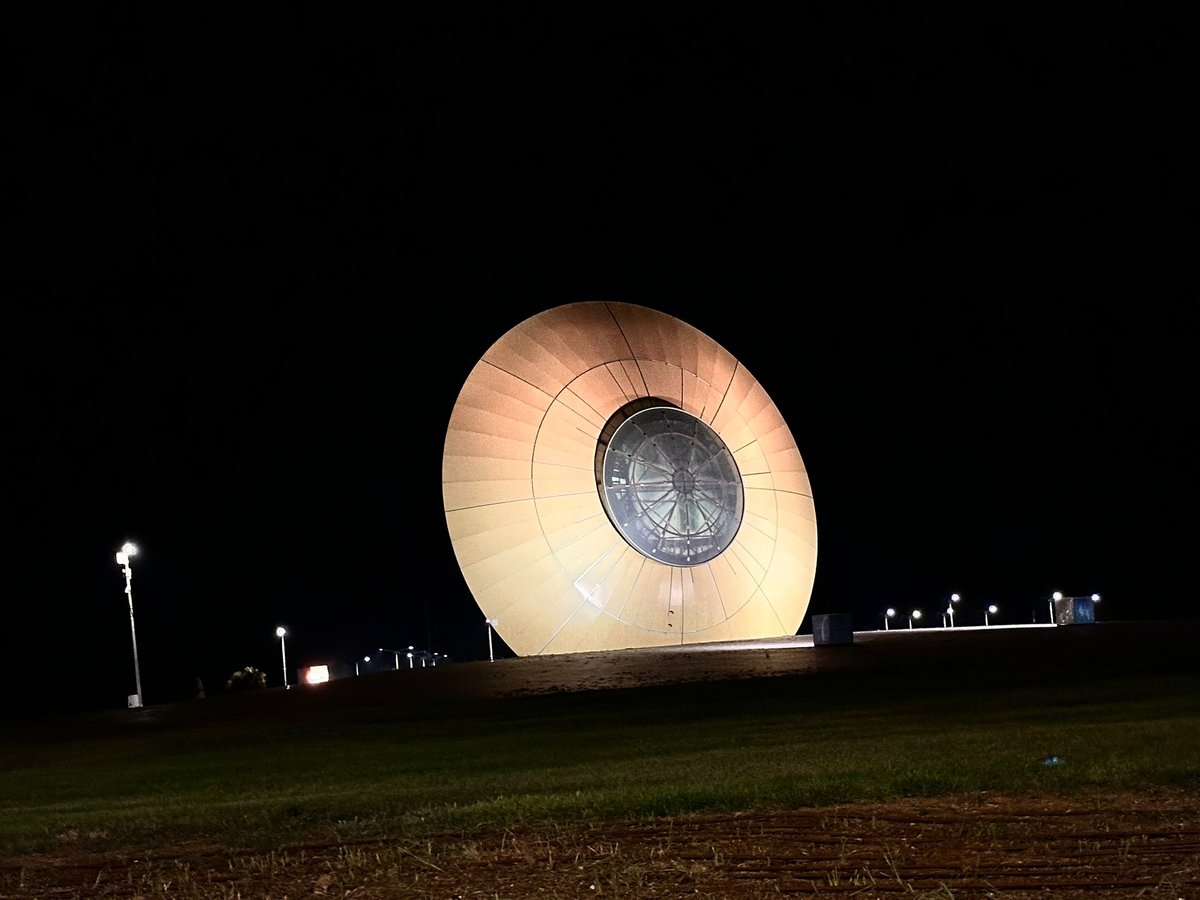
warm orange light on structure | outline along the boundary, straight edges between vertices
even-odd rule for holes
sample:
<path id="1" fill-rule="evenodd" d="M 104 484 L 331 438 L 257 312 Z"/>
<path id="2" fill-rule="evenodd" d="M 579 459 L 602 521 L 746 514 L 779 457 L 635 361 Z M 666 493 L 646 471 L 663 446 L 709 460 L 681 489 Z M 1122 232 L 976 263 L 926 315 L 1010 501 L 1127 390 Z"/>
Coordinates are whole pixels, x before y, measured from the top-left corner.
<path id="1" fill-rule="evenodd" d="M 302 670 L 301 677 L 304 684 L 314 684 L 325 683 L 330 680 L 328 665 L 321 664 L 308 667 Z"/>
<path id="2" fill-rule="evenodd" d="M 639 305 L 584 301 L 557 307 L 521 322 L 492 345 L 467 378 L 451 414 L 443 460 L 443 497 L 451 543 L 465 579 L 483 613 L 517 655 L 577 652 L 794 635 L 807 611 L 815 573 L 817 538 L 812 491 L 797 445 L 779 411 L 748 369 L 711 338 L 675 317 Z M 654 483 L 626 483 L 622 473 L 652 471 L 659 457 L 639 446 L 638 417 L 649 411 L 652 424 L 665 419 L 674 448 L 658 483 L 680 503 L 648 501 Z M 688 454 L 691 447 L 717 461 L 708 469 L 691 470 Z M 654 432 L 647 432 L 644 448 L 656 447 Z M 691 508 L 685 522 L 676 508 Z"/>

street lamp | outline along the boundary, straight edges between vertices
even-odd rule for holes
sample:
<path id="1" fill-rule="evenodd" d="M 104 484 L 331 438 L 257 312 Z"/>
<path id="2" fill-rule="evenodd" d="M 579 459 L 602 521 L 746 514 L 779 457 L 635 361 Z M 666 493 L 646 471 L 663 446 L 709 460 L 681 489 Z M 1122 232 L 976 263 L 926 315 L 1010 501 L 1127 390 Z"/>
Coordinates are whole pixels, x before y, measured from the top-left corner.
<path id="1" fill-rule="evenodd" d="M 126 582 L 125 591 L 128 601 L 135 673 L 136 705 L 139 708 L 143 706 L 143 698 L 138 657 L 136 633 L 133 610 L 131 584 L 132 575 L 130 562 L 130 558 L 137 554 L 137 548 L 132 542 L 126 542 L 116 554 L 116 561 L 122 567 Z"/>
<path id="2" fill-rule="evenodd" d="M 908 624 L 910 630 L 914 627 L 914 620 L 919 620 L 922 614 L 919 609 L 914 609 L 910 614 L 908 618 Z"/>
<path id="3" fill-rule="evenodd" d="M 990 625 L 989 614 L 993 615 L 998 612 L 998 607 L 995 604 L 989 605 L 985 611 L 985 626 Z"/>
<path id="4" fill-rule="evenodd" d="M 947 608 L 947 611 L 949 615 L 949 621 L 950 627 L 954 627 L 954 604 L 960 601 L 962 597 L 957 593 L 952 593 L 950 599 L 950 603 Z"/>
<path id="5" fill-rule="evenodd" d="M 388 652 L 393 654 L 394 658 L 394 669 L 399 670 L 399 663 L 400 651 L 386 648 L 378 648 L 378 652 Z"/>
<path id="6" fill-rule="evenodd" d="M 285 689 L 289 688 L 287 673 L 286 652 L 285 639 L 287 632 L 283 625 L 276 628 L 276 636 L 280 637 L 283 679 Z"/>
<path id="7" fill-rule="evenodd" d="M 885 630 L 889 630 L 890 626 L 890 619 L 895 617 L 896 613 L 895 609 L 889 607 L 886 611 L 884 617 Z"/>
<path id="8" fill-rule="evenodd" d="M 408 648 L 407 656 L 409 664 L 410 669 L 414 668 L 413 658 L 414 656 L 413 651 L 413 647 L 411 644 Z"/>
<path id="9" fill-rule="evenodd" d="M 489 653 L 489 661 L 494 663 L 494 655 L 492 634 L 494 626 L 498 624 L 496 620 L 491 618 L 486 618 L 485 622 L 487 630 Z"/>
<path id="10" fill-rule="evenodd" d="M 1049 605 L 1050 623 L 1055 625 L 1055 601 L 1063 599 L 1063 594 L 1058 591 L 1054 591 L 1050 600 Z"/>
<path id="11" fill-rule="evenodd" d="M 356 659 L 355 666 L 355 673 L 357 677 L 360 673 L 359 668 L 359 663 Z M 371 656 L 365 656 L 361 659 L 364 664 L 370 662 Z"/>

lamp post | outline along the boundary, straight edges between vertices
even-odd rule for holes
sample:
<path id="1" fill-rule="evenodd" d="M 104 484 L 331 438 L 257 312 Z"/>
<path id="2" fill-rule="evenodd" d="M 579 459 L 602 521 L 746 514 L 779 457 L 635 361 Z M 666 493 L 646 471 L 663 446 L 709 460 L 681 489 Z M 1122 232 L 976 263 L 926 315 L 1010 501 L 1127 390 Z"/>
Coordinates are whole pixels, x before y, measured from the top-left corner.
<path id="1" fill-rule="evenodd" d="M 914 620 L 919 620 L 922 614 L 919 609 L 914 609 L 910 614 L 908 618 L 908 623 L 909 629 L 913 629 L 914 625 Z"/>
<path id="2" fill-rule="evenodd" d="M 985 626 L 990 626 L 989 614 L 993 615 L 998 612 L 998 607 L 993 604 L 987 607 L 985 611 Z"/>
<path id="3" fill-rule="evenodd" d="M 950 627 L 954 627 L 954 604 L 957 603 L 961 600 L 961 596 L 957 593 L 952 593 L 950 597 L 950 603 L 947 608 L 947 611 L 949 615 L 949 621 Z"/>
<path id="4" fill-rule="evenodd" d="M 400 651 L 386 648 L 378 648 L 378 652 L 388 652 L 393 654 L 394 658 L 394 669 L 399 670 L 399 665 Z"/>
<path id="5" fill-rule="evenodd" d="M 886 611 L 884 617 L 885 630 L 890 630 L 890 619 L 894 618 L 896 614 L 896 610 L 889 607 Z"/>
<path id="6" fill-rule="evenodd" d="M 131 581 L 132 577 L 130 558 L 137 553 L 137 548 L 132 542 L 126 542 L 116 554 L 116 561 L 122 567 L 126 583 L 125 590 L 128 601 L 135 673 L 136 705 L 139 709 L 143 704 L 143 697 L 140 674 L 132 599 Z"/>
<path id="7" fill-rule="evenodd" d="M 489 661 L 494 663 L 494 656 L 492 632 L 494 627 L 497 623 L 495 619 L 490 618 L 486 618 L 485 622 L 487 630 L 489 654 Z"/>
<path id="8" fill-rule="evenodd" d="M 355 665 L 355 673 L 358 677 L 360 673 L 359 668 L 359 662 L 360 661 L 356 660 Z M 370 662 L 371 656 L 365 656 L 361 659 L 364 664 Z"/>
<path id="9" fill-rule="evenodd" d="M 1056 590 L 1052 595 L 1049 604 L 1050 624 L 1056 624 L 1055 613 L 1055 601 L 1063 599 L 1063 594 Z"/>
<path id="10" fill-rule="evenodd" d="M 411 644 L 408 648 L 407 655 L 409 666 L 410 669 L 414 668 L 413 657 L 414 659 L 413 647 Z"/>
<path id="11" fill-rule="evenodd" d="M 276 627 L 276 636 L 280 638 L 282 664 L 283 680 L 285 689 L 289 689 L 287 673 L 286 652 L 285 640 L 287 632 L 283 626 Z"/>

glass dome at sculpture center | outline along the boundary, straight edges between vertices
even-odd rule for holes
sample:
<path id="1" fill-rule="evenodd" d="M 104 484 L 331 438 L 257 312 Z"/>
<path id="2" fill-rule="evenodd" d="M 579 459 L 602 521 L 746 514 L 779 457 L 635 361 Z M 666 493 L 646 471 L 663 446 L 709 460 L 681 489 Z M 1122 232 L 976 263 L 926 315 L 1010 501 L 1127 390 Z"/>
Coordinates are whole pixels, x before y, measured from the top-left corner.
<path id="1" fill-rule="evenodd" d="M 608 515 L 623 538 L 643 555 L 669 565 L 684 566 L 698 565 L 717 557 L 732 542 L 742 519 L 743 489 L 736 462 L 721 438 L 701 420 L 674 407 L 656 407 L 639 411 L 618 426 L 604 454 L 602 481 L 603 498 Z"/>

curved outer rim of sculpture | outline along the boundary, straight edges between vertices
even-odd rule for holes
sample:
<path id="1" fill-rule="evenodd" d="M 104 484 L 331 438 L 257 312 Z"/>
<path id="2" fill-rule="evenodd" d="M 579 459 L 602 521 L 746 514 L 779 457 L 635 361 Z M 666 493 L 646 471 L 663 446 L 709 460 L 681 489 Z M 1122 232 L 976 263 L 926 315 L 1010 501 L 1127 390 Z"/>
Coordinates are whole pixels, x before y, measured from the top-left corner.
<path id="1" fill-rule="evenodd" d="M 816 566 L 817 538 L 814 504 L 807 472 L 791 431 L 765 390 L 742 364 L 711 338 L 678 318 L 641 305 L 588 300 L 556 307 L 524 320 L 500 337 L 474 366 L 456 400 L 446 433 L 442 474 L 443 502 L 452 546 L 464 578 L 483 614 L 517 656 L 665 646 L 795 635 L 809 606 Z M 679 566 L 653 560 L 627 543 L 608 515 L 597 484 L 597 447 L 614 414 L 641 399 L 667 402 L 707 424 L 733 453 L 744 491 L 744 507 L 735 538 L 721 554 L 699 565 Z"/>

